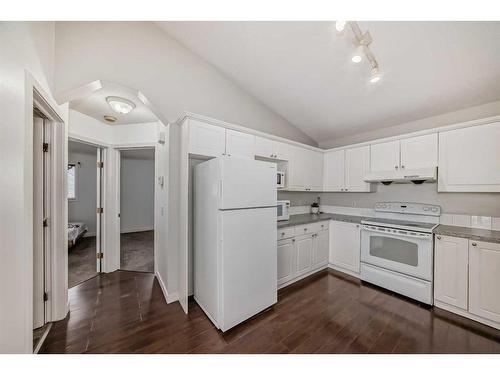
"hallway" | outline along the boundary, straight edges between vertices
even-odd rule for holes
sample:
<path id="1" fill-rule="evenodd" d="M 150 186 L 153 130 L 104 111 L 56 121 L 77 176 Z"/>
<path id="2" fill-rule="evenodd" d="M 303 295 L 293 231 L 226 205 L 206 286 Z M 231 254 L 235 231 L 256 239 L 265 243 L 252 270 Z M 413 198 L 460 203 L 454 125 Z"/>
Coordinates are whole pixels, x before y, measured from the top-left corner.
<path id="1" fill-rule="evenodd" d="M 153 274 L 122 271 L 102 274 L 69 290 L 71 312 L 64 320 L 55 323 L 40 352 L 45 353 L 500 353 L 500 337 L 496 330 L 438 309 L 431 309 L 341 274 L 331 271 L 324 271 L 290 288 L 280 291 L 278 303 L 269 310 L 223 334 L 214 327 L 194 301 L 190 303 L 190 313 L 186 316 L 178 303 L 166 304 L 160 287 Z"/>

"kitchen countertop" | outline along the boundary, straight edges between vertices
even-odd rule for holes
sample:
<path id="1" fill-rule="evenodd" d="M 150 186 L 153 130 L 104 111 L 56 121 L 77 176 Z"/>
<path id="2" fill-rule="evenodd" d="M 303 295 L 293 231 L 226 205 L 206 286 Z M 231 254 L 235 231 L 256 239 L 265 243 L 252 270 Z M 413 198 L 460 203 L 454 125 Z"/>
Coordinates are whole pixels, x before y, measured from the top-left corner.
<path id="1" fill-rule="evenodd" d="M 434 229 L 433 233 L 437 235 L 442 235 L 451 236 L 470 239 L 472 240 L 481 241 L 487 242 L 500 243 L 500 231 L 498 231 L 483 229 L 464 227 L 444 225 L 439 225 Z"/>
<path id="2" fill-rule="evenodd" d="M 286 221 L 277 221 L 277 228 L 284 228 L 286 227 L 300 225 L 318 222 L 329 220 L 341 221 L 360 224 L 362 219 L 365 218 L 361 216 L 345 215 L 337 214 L 322 213 L 318 214 L 302 214 L 290 215 L 290 219 Z"/>

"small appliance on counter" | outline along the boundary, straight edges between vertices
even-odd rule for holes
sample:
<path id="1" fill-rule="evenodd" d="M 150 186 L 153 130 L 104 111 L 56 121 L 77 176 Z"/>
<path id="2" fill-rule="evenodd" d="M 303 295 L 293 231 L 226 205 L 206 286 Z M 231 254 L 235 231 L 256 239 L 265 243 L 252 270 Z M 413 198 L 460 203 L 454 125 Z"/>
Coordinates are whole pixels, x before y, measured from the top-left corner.
<path id="1" fill-rule="evenodd" d="M 320 197 L 317 197 L 317 201 L 313 202 L 310 207 L 310 210 L 311 214 L 319 214 L 320 212 Z"/>
<path id="2" fill-rule="evenodd" d="M 289 220 L 290 216 L 289 213 L 290 201 L 288 200 L 280 200 L 278 201 L 277 202 L 277 221 L 284 221 Z"/>

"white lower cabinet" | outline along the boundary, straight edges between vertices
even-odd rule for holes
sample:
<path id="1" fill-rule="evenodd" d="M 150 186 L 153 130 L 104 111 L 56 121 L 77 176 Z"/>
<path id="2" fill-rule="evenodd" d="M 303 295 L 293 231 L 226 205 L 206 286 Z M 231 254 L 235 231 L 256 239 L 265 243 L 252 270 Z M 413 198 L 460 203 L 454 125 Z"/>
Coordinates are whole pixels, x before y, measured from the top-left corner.
<path id="1" fill-rule="evenodd" d="M 315 234 L 315 241 L 313 242 L 312 261 L 312 267 L 320 267 L 327 266 L 329 257 L 329 230 L 324 230 Z"/>
<path id="2" fill-rule="evenodd" d="M 308 225 L 304 225 L 282 229 L 278 229 L 278 238 L 283 238 L 277 242 L 277 277 L 278 287 L 282 287 L 299 280 L 327 266 L 328 262 L 329 240 L 328 221 Z"/>
<path id="3" fill-rule="evenodd" d="M 295 253 L 294 246 L 295 239 L 287 239 L 278 241 L 277 252 L 277 263 L 278 267 L 277 271 L 278 285 L 285 283 L 289 281 L 293 278 L 294 274 L 294 251 Z"/>
<path id="4" fill-rule="evenodd" d="M 474 314 L 487 319 L 500 323 L 500 244 L 490 243 L 470 240 L 469 243 L 469 311 Z"/>
<path id="5" fill-rule="evenodd" d="M 296 267 L 296 276 L 300 276 L 310 271 L 312 266 L 312 255 L 313 243 L 314 235 L 305 235 L 295 238 L 296 254 L 297 258 Z"/>
<path id="6" fill-rule="evenodd" d="M 330 249 L 329 260 L 332 265 L 355 274 L 359 274 L 360 270 L 360 224 L 336 221 L 332 221 L 330 227 Z"/>
<path id="7" fill-rule="evenodd" d="M 435 266 L 434 289 L 434 298 L 437 300 L 465 310 L 468 308 L 468 264 L 469 252 L 468 248 L 469 244 L 467 239 L 461 238 L 437 235 L 435 239 Z"/>
<path id="8" fill-rule="evenodd" d="M 436 235 L 435 246 L 434 304 L 439 307 L 481 322 L 494 327 L 500 330 L 500 244 L 477 241 L 447 236 Z"/>

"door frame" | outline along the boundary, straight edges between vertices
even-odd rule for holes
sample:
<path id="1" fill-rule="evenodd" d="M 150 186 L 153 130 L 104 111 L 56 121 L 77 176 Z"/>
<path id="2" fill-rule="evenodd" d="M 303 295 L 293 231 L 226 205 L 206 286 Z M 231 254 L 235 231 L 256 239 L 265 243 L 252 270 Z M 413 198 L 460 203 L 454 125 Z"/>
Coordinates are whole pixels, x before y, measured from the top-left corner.
<path id="1" fill-rule="evenodd" d="M 121 258 L 121 220 L 120 216 L 121 212 L 120 196 L 121 190 L 121 151 L 133 150 L 150 149 L 154 150 L 154 175 L 153 214 L 153 220 L 154 242 L 153 246 L 154 260 L 154 267 L 153 274 L 157 275 L 158 257 L 158 233 L 157 206 L 159 190 L 157 186 L 158 180 L 161 174 L 159 172 L 159 154 L 160 154 L 157 143 L 135 143 L 131 144 L 116 145 L 114 149 L 116 153 L 114 171 L 115 169 L 115 186 L 116 192 L 115 196 L 116 218 L 115 236 L 116 236 L 115 261 L 118 270 L 121 266 L 120 256 Z"/>
<path id="2" fill-rule="evenodd" d="M 25 211 L 26 225 L 32 228 L 34 217 L 33 155 L 34 121 L 33 111 L 35 107 L 49 120 L 49 127 L 51 143 L 50 176 L 50 210 L 51 214 L 48 232 L 52 244 L 46 253 L 46 284 L 45 289 L 49 299 L 45 302 L 46 312 L 45 321 L 49 322 L 63 319 L 69 310 L 67 292 L 67 231 L 62 223 L 67 223 L 67 200 L 59 197 L 66 198 L 67 192 L 66 174 L 67 162 L 67 107 L 60 107 L 29 72 L 25 70 L 25 135 L 26 143 L 24 167 L 26 181 L 24 189 L 26 207 Z M 26 259 L 26 268 L 25 309 L 25 353 L 33 353 L 33 336 L 34 290 L 33 286 L 34 266 L 34 236 L 32 230 L 27 234 L 25 251 Z"/>

